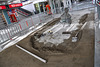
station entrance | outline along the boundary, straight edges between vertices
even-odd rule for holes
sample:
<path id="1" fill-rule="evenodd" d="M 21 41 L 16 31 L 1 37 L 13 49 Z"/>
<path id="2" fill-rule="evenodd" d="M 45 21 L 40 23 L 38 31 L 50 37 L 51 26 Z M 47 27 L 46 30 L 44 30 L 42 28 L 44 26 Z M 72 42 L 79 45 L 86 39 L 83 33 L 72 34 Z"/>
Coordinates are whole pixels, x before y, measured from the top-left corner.
<path id="1" fill-rule="evenodd" d="M 20 20 L 18 15 L 17 12 L 16 8 L 23 6 L 22 5 L 22 3 L 18 3 L 16 4 L 3 5 L 0 5 L 0 27 L 4 26 L 5 25 L 10 25 L 19 21 Z M 2 25 L 1 26 L 1 24 L 2 24 Z"/>

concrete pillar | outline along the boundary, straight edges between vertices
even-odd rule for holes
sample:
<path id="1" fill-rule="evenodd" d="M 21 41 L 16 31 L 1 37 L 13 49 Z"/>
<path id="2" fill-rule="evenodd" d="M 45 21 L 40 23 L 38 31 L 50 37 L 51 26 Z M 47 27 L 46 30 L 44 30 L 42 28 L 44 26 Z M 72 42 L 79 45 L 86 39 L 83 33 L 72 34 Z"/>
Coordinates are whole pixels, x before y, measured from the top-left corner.
<path id="1" fill-rule="evenodd" d="M 60 0 L 58 0 L 58 7 L 62 7 L 61 6 Z"/>
<path id="2" fill-rule="evenodd" d="M 38 4 L 39 9 L 39 13 L 41 13 L 40 6 L 39 2 Z"/>
<path id="3" fill-rule="evenodd" d="M 54 8 L 53 9 L 53 13 L 56 13 L 55 3 L 54 0 L 53 0 L 53 4 Z"/>
<path id="4" fill-rule="evenodd" d="M 45 13 L 45 6 L 43 2 L 43 10 Z"/>
<path id="5" fill-rule="evenodd" d="M 72 8 L 72 5 L 71 0 L 63 0 L 64 6 L 65 9 L 67 7 Z"/>
<path id="6" fill-rule="evenodd" d="M 67 2 L 67 0 L 63 0 L 64 8 L 68 7 Z"/>
<path id="7" fill-rule="evenodd" d="M 68 0 L 70 9 L 72 9 L 72 5 L 71 0 Z"/>
<path id="8" fill-rule="evenodd" d="M 55 0 L 56 2 L 56 6 L 57 4 L 56 8 L 56 12 L 59 13 L 60 13 L 61 9 L 60 10 L 61 6 L 60 0 Z"/>

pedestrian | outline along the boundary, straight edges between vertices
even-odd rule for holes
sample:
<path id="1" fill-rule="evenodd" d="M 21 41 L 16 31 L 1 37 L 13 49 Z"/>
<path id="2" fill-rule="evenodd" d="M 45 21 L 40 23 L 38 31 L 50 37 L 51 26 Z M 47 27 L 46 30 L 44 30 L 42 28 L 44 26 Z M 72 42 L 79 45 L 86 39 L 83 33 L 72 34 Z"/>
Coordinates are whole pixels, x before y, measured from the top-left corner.
<path id="1" fill-rule="evenodd" d="M 47 4 L 46 7 L 47 14 L 50 15 L 51 13 L 51 8 L 49 4 Z"/>

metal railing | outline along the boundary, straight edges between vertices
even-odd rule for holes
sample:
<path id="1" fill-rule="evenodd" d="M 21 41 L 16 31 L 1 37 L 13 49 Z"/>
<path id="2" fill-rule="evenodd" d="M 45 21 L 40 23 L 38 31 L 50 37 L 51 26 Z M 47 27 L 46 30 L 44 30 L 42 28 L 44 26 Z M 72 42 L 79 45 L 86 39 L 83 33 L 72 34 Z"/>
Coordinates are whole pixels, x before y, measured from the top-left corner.
<path id="1" fill-rule="evenodd" d="M 4 28 L 5 29 L 0 30 L 0 44 L 2 44 L 9 40 L 9 41 L 13 40 L 18 37 L 27 33 L 33 29 L 37 26 L 41 24 L 46 22 L 48 20 L 54 17 L 52 16 L 54 15 L 48 15 L 44 13 L 43 13 L 33 16 L 27 18 L 22 20 L 19 22 L 15 24 Z"/>

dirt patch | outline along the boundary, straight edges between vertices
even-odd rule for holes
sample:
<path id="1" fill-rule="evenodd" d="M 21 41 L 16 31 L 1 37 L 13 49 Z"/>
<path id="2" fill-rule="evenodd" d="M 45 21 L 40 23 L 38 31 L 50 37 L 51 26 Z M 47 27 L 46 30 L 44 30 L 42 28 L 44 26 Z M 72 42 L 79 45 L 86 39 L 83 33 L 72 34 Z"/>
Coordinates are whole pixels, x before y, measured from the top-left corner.
<path id="1" fill-rule="evenodd" d="M 46 53 L 45 53 L 41 50 L 42 48 L 41 49 L 39 48 L 43 46 L 40 44 L 44 44 L 42 43 L 37 42 L 35 38 L 34 37 L 35 34 L 35 37 L 38 33 L 38 38 L 42 36 L 40 35 L 46 30 L 50 28 L 54 25 L 58 23 L 60 19 L 61 18 L 57 18 L 55 19 L 50 22 L 47 22 L 49 23 L 45 25 L 40 29 L 36 31 L 35 32 L 33 36 L 32 34 L 32 37 L 31 35 L 19 42 L 17 44 L 29 51 L 45 59 L 47 59 Z M 42 53 L 43 53 L 43 54 L 42 55 Z"/>
<path id="2" fill-rule="evenodd" d="M 18 45 L 19 45 L 28 50 L 31 52 L 35 53 L 35 54 L 40 56 L 46 59 L 48 58 L 45 56 L 49 55 L 62 54 L 66 53 L 64 54 L 69 54 L 73 53 L 73 50 L 78 46 L 77 43 L 81 40 L 83 32 L 84 31 L 79 29 L 83 26 L 84 23 L 90 21 L 94 20 L 92 16 L 94 16 L 94 13 L 89 13 L 91 14 L 86 14 L 81 17 L 79 23 L 81 24 L 77 26 L 78 28 L 78 29 L 71 32 L 62 32 L 62 34 L 71 34 L 70 38 L 69 39 L 65 39 L 64 42 L 58 45 L 56 45 L 52 43 L 48 42 L 49 43 L 45 44 L 42 42 L 37 41 L 37 38 L 39 38 L 43 36 L 46 36 L 42 33 L 44 32 L 50 28 L 54 25 L 58 23 L 60 20 L 60 18 L 57 18 L 45 25 L 39 30 L 37 30 L 34 34 L 34 35 L 28 37 L 18 43 Z M 78 39 L 78 41 L 74 43 L 72 41 L 72 37 L 75 37 L 75 35 Z M 35 49 L 36 52 L 34 52 Z M 77 37 L 76 35 L 77 33 Z M 42 53 L 44 54 L 41 54 Z"/>
<path id="3" fill-rule="evenodd" d="M 80 25 L 79 25 L 77 30 L 70 32 L 64 32 L 61 34 L 71 34 L 71 37 L 68 39 L 67 40 L 65 39 L 63 43 L 62 43 L 57 46 L 55 44 L 51 43 L 46 43 L 48 44 L 41 43 L 37 41 L 36 37 L 40 38 L 43 32 L 45 31 L 52 26 L 56 24 L 55 23 L 51 24 L 49 24 L 46 26 L 45 27 L 45 28 L 39 31 L 32 36 L 31 35 L 30 42 L 31 44 L 34 49 L 38 50 L 38 51 L 46 54 L 47 56 L 49 53 L 49 56 L 51 52 L 51 55 L 55 53 L 64 53 L 69 54 L 73 52 L 73 48 L 74 50 L 77 46 L 77 43 L 81 40 L 83 32 L 84 31 L 80 30 L 84 23 L 90 21 L 89 19 L 92 18 L 89 16 L 93 16 L 93 13 L 89 13 L 91 14 L 86 14 L 81 17 L 79 23 L 83 23 Z M 72 37 L 77 37 L 77 42 L 75 43 L 72 42 Z M 93 19 L 94 18 L 90 19 L 93 20 Z"/>
<path id="4" fill-rule="evenodd" d="M 94 21 L 95 17 L 94 14 L 95 16 L 94 12 L 90 12 L 92 13 L 89 13 L 86 21 L 88 22 L 89 21 Z"/>
<path id="5" fill-rule="evenodd" d="M 88 14 L 83 15 L 80 19 L 79 22 L 80 23 L 84 24 L 85 23 L 88 16 Z"/>
<path id="6" fill-rule="evenodd" d="M 86 14 L 82 16 L 79 20 L 79 23 L 85 24 L 83 23 L 90 21 L 94 21 L 94 12 L 92 12 L 87 14 Z"/>
<path id="7" fill-rule="evenodd" d="M 78 36 L 77 36 L 79 40 L 78 41 L 80 40 L 82 36 L 82 32 L 80 32 L 79 31 L 79 29 L 74 31 L 73 31 L 70 33 L 71 35 L 72 36 L 68 39 L 67 40 L 65 39 L 63 43 L 62 43 L 57 46 L 54 45 L 56 44 L 48 43 L 46 44 L 38 42 L 33 35 L 30 40 L 30 41 L 32 45 L 33 48 L 39 50 L 37 51 L 42 51 L 44 53 L 48 55 L 49 54 L 49 55 L 52 54 L 50 55 L 57 53 L 64 53 L 69 54 L 73 52 L 73 50 L 77 45 L 76 46 L 77 42 L 75 43 L 72 42 L 72 37 L 74 37 L 77 33 L 78 31 L 79 32 L 78 34 Z M 67 31 L 67 33 L 68 33 L 68 32 Z M 48 52 L 49 52 L 50 53 L 48 53 Z"/>

